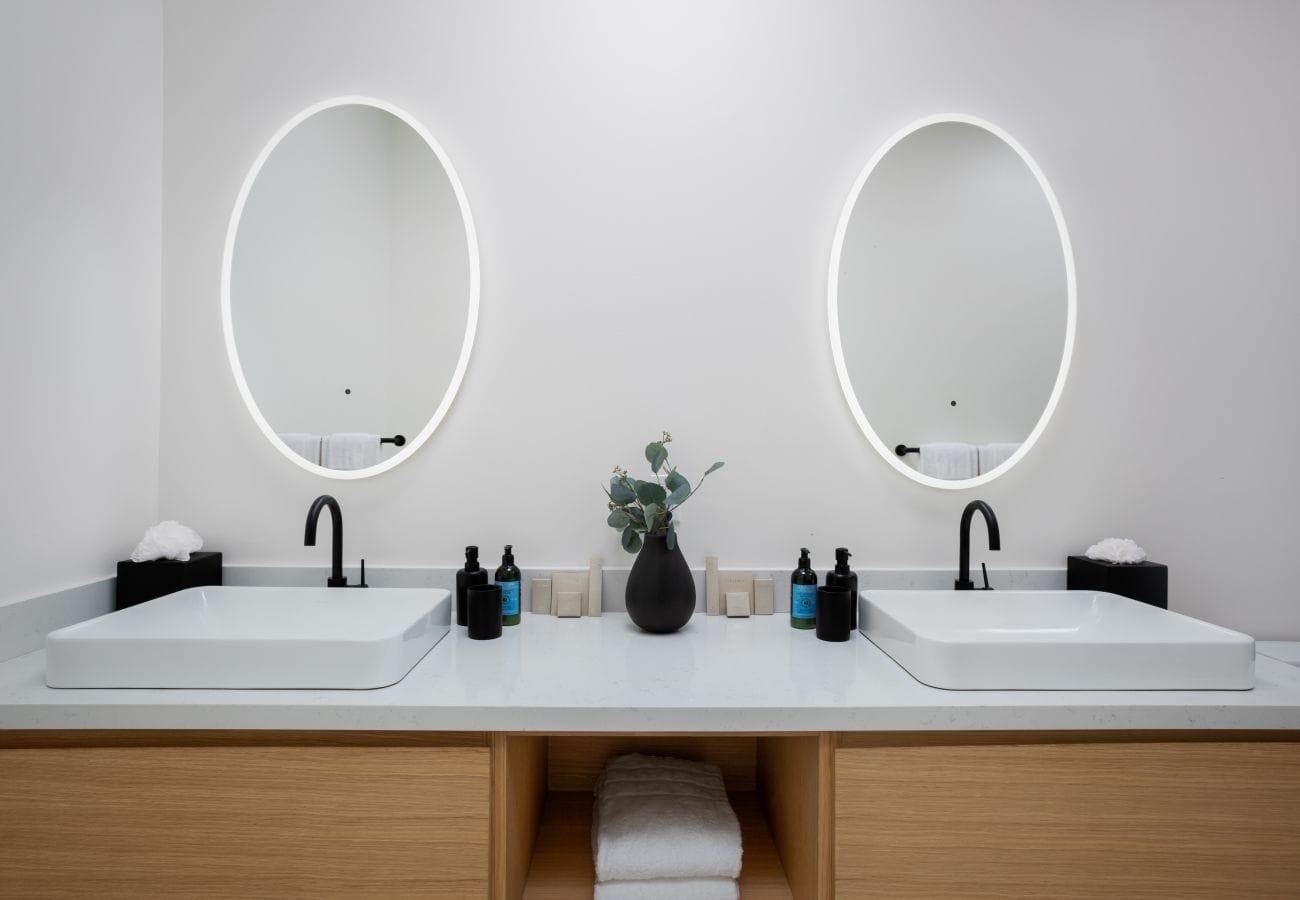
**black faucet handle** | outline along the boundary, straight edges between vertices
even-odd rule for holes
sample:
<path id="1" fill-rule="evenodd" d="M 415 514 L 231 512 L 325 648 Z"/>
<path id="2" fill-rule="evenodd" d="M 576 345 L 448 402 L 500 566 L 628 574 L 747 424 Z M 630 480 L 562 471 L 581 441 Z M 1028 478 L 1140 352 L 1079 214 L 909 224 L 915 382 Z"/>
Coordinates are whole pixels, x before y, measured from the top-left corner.
<path id="1" fill-rule="evenodd" d="M 352 586 L 354 587 L 367 588 L 365 569 L 365 561 L 363 557 L 360 561 L 360 583 Z"/>
<path id="2" fill-rule="evenodd" d="M 992 589 L 990 586 L 988 576 L 986 563 L 981 562 L 981 567 L 983 578 L 983 590 L 987 591 Z"/>

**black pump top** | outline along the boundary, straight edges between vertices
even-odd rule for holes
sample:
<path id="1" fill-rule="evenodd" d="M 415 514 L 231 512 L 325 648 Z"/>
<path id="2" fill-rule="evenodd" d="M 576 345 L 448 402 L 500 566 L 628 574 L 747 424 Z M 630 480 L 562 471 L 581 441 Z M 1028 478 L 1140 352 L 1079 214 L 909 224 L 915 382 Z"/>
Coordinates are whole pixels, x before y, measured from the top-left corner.
<path id="1" fill-rule="evenodd" d="M 502 566 L 510 566 L 514 565 L 514 558 L 512 550 L 512 545 L 505 545 L 502 560 Z"/>
<path id="2" fill-rule="evenodd" d="M 847 574 L 851 572 L 848 561 L 851 554 L 847 548 L 836 548 L 836 561 L 835 572 L 838 574 Z"/>
<path id="3" fill-rule="evenodd" d="M 478 571 L 481 568 L 478 560 L 478 546 L 470 545 L 465 548 L 466 561 L 464 569 L 468 572 Z"/>
<path id="4" fill-rule="evenodd" d="M 808 548 L 801 548 L 798 564 L 798 568 L 805 569 L 810 568 L 810 554 Z"/>

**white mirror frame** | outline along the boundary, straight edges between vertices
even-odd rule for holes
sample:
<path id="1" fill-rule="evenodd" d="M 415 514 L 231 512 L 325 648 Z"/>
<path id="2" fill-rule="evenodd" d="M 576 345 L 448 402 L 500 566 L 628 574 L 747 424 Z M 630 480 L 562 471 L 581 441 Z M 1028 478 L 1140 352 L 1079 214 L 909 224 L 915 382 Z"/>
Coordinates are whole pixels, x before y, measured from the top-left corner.
<path id="1" fill-rule="evenodd" d="M 981 486 L 1004 474 L 1030 451 L 1047 425 L 1059 401 L 1071 362 L 1075 335 L 1077 306 L 1075 267 L 1070 239 L 1059 203 L 1043 172 L 1026 150 L 1007 132 L 984 119 L 964 114 L 936 114 L 919 119 L 899 130 L 876 151 L 853 184 L 838 221 L 830 259 L 827 301 L 830 344 L 837 374 L 845 399 L 859 427 L 877 452 L 895 469 L 916 482 L 941 489 L 958 490 Z M 838 319 L 838 295 L 840 263 L 848 226 L 861 191 L 875 168 L 892 148 L 912 133 L 928 126 L 942 123 L 960 123 L 978 127 L 995 135 L 1017 153 L 1030 170 L 1047 199 L 1057 228 L 1064 260 L 1067 286 L 1067 307 L 1066 330 L 1062 357 L 1053 389 L 1044 410 L 1029 435 L 1013 455 L 992 471 L 969 479 L 945 480 L 924 474 L 903 463 L 874 430 L 863 411 L 850 380 L 845 362 Z"/>
<path id="2" fill-rule="evenodd" d="M 246 408 L 267 440 L 287 459 L 307 471 L 332 479 L 353 480 L 374 476 L 393 468 L 407 459 L 427 441 L 445 417 L 461 385 L 473 346 L 478 319 L 480 290 L 480 266 L 476 234 L 469 205 L 459 177 L 443 148 L 423 125 L 406 111 L 386 101 L 362 96 L 349 95 L 331 98 L 312 105 L 295 115 L 278 130 L 258 154 L 239 191 L 228 226 L 222 260 L 221 291 L 222 324 L 227 355 L 238 388 Z M 234 246 L 239 224 L 249 193 L 264 164 L 281 141 L 298 125 L 315 114 L 331 108 L 351 105 L 369 106 L 393 114 L 414 130 L 433 152 L 445 171 L 455 194 L 464 225 L 468 251 L 470 283 L 466 328 L 455 370 L 440 403 L 424 428 L 394 455 L 373 466 L 358 470 L 336 470 L 312 463 L 297 454 L 282 441 L 261 412 L 248 386 L 239 358 L 235 340 L 230 292 Z"/>

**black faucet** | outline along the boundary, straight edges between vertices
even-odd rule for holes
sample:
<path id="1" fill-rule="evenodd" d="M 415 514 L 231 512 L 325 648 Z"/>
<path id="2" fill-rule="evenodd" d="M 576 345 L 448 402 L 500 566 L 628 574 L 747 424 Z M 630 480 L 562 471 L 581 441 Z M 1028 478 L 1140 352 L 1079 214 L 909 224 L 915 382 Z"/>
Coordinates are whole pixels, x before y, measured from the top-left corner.
<path id="1" fill-rule="evenodd" d="M 315 546 L 318 519 L 323 508 L 329 507 L 332 523 L 331 562 L 331 574 L 327 581 L 327 587 L 349 587 L 347 579 L 342 572 L 342 546 L 343 538 L 341 509 L 337 501 L 331 495 L 321 495 L 314 500 L 309 510 L 306 520 L 304 542 L 306 546 Z M 361 561 L 361 583 L 352 587 L 366 587 L 364 561 Z"/>
<path id="2" fill-rule="evenodd" d="M 970 578 L 969 566 L 970 552 L 970 529 L 973 515 L 977 510 L 983 515 L 986 522 L 990 551 L 1000 551 L 1000 533 L 997 519 L 991 507 L 983 500 L 974 500 L 967 505 L 961 516 L 959 534 L 960 543 L 959 552 L 959 574 L 954 586 L 954 590 L 974 590 L 974 585 Z M 989 590 L 986 567 L 984 569 L 984 589 Z"/>

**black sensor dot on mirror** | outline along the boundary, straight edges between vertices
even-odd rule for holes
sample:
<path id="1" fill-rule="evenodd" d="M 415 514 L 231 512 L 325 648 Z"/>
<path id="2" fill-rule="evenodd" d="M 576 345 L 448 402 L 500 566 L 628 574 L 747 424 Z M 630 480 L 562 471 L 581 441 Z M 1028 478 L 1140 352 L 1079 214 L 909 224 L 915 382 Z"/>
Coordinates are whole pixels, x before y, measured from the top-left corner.
<path id="1" fill-rule="evenodd" d="M 955 407 L 957 405 L 957 401 L 953 400 L 949 402 L 951 407 Z"/>
<path id="2" fill-rule="evenodd" d="M 351 394 L 351 389 L 349 388 L 345 388 L 345 392 L 346 396 Z"/>

